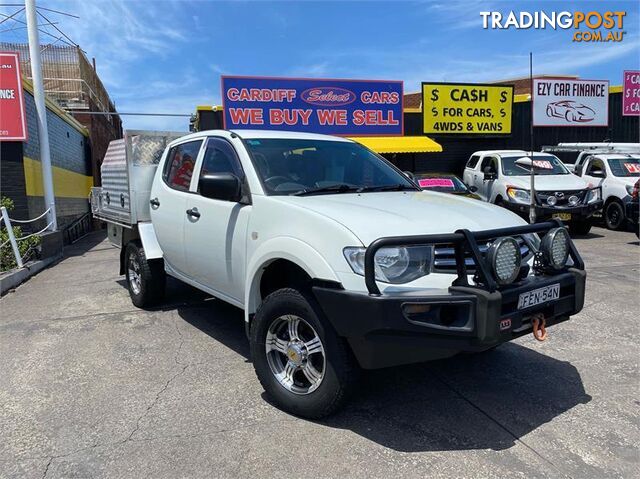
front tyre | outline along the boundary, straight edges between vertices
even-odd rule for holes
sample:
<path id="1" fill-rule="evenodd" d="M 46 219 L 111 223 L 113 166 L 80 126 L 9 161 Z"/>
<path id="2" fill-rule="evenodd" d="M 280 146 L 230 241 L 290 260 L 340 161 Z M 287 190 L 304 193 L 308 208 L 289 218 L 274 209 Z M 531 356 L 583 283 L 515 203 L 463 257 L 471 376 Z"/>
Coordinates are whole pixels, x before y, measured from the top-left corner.
<path id="1" fill-rule="evenodd" d="M 159 303 L 163 299 L 165 290 L 166 276 L 163 265 L 161 260 L 147 260 L 143 248 L 132 242 L 127 245 L 125 252 L 125 271 L 127 283 L 131 299 L 134 305 L 140 308 L 145 308 Z"/>
<path id="2" fill-rule="evenodd" d="M 625 222 L 625 214 L 623 206 L 620 202 L 613 200 L 606 207 L 604 212 L 605 220 L 607 227 L 612 230 L 619 230 Z"/>
<path id="3" fill-rule="evenodd" d="M 359 373 L 347 346 L 324 318 L 318 306 L 313 298 L 296 290 L 287 288 L 275 291 L 264 300 L 252 322 L 250 338 L 251 356 L 258 379 L 274 404 L 283 410 L 302 417 L 316 419 L 332 414 L 342 406 L 356 385 Z"/>

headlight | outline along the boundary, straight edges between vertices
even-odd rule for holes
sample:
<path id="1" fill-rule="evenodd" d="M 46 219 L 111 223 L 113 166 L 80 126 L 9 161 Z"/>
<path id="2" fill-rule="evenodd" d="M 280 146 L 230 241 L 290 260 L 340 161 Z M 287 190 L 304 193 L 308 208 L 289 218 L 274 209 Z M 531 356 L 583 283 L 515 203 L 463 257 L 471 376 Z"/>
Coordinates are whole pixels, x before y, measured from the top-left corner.
<path id="1" fill-rule="evenodd" d="M 554 206 L 557 204 L 557 200 L 556 196 L 552 195 L 551 195 L 549 196 L 548 196 L 546 201 L 549 206 Z"/>
<path id="2" fill-rule="evenodd" d="M 529 204 L 530 202 L 530 195 L 529 191 L 513 187 L 507 187 L 507 193 L 508 197 L 517 202 Z"/>
<path id="3" fill-rule="evenodd" d="M 542 240 L 540 250 L 542 254 L 545 265 L 552 267 L 554 269 L 559 270 L 565 267 L 568 259 L 569 251 L 569 234 L 566 228 L 562 227 L 552 229 L 546 234 Z"/>
<path id="4" fill-rule="evenodd" d="M 498 283 L 502 285 L 512 283 L 518 276 L 521 266 L 521 254 L 519 245 L 516 240 L 510 237 L 503 237 L 497 239 L 492 242 L 487 251 L 487 258 Z"/>
<path id="5" fill-rule="evenodd" d="M 580 198 L 576 195 L 571 195 L 568 200 L 568 204 L 571 206 L 576 206 L 579 204 Z"/>
<path id="6" fill-rule="evenodd" d="M 595 189 L 588 190 L 586 198 L 586 203 L 591 203 L 599 200 L 600 198 L 600 192 L 601 192 L 600 188 L 593 188 Z"/>
<path id="7" fill-rule="evenodd" d="M 411 247 L 385 247 L 378 250 L 375 255 L 375 280 L 393 284 L 407 283 L 425 275 L 429 274 L 432 262 L 433 250 L 432 246 L 413 246 Z M 348 247 L 343 250 L 344 256 L 354 273 L 364 276 L 364 261 L 366 248 L 360 247 Z"/>

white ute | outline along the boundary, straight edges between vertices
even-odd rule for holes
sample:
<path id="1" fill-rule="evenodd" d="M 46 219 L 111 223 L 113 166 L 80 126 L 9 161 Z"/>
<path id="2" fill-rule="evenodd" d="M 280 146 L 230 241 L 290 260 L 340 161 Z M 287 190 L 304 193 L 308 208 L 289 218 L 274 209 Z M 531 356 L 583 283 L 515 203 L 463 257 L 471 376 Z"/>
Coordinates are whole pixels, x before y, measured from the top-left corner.
<path id="1" fill-rule="evenodd" d="M 287 132 L 214 130 L 182 136 L 173 133 L 125 132 L 125 138 L 111 143 L 102 167 L 103 186 L 91 192 L 94 215 L 107 222 L 109 239 L 121 249 L 120 269 L 126 276 L 132 302 L 141 308 L 161 303 L 167 274 L 243 309 L 252 361 L 261 384 L 276 405 L 296 415 L 315 418 L 334 412 L 355 388 L 360 368 L 370 369 L 449 357 L 462 351 L 483 352 L 532 331 L 541 340 L 546 327 L 566 320 L 583 308 L 585 279 L 584 264 L 560 222 L 529 225 L 512 212 L 475 200 L 422 190 L 389 162 L 354 141 L 330 136 Z"/>
<path id="2" fill-rule="evenodd" d="M 519 150 L 476 151 L 470 158 L 465 167 L 463 181 L 469 186 L 475 186 L 480 197 L 485 201 L 505 207 L 526 218 L 529 214 L 530 202 L 530 170 L 534 167 L 536 196 L 535 203 L 537 220 L 556 219 L 566 222 L 573 233 L 583 235 L 588 233 L 592 225 L 591 215 L 602 208 L 601 189 L 589 182 L 572 174 L 556 156 L 548 153 L 528 152 Z"/>

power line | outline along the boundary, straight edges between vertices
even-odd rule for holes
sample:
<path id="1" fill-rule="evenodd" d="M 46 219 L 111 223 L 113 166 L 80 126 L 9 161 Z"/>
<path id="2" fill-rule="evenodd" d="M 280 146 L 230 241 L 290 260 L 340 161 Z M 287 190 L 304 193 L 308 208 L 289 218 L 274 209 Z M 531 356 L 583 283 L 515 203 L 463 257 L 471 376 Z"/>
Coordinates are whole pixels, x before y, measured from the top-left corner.
<path id="1" fill-rule="evenodd" d="M 11 19 L 15 16 L 23 11 L 24 11 L 24 7 L 15 12 L 11 15 L 9 16 L 4 14 L 0 14 L 7 18 L 0 21 L 0 25 L 1 24 Z M 14 20 L 16 20 L 15 18 Z"/>
<path id="2" fill-rule="evenodd" d="M 75 42 L 53 23 L 43 14 L 38 11 L 35 12 L 42 17 L 50 25 L 60 33 L 67 39 L 76 46 L 78 46 L 79 45 Z"/>

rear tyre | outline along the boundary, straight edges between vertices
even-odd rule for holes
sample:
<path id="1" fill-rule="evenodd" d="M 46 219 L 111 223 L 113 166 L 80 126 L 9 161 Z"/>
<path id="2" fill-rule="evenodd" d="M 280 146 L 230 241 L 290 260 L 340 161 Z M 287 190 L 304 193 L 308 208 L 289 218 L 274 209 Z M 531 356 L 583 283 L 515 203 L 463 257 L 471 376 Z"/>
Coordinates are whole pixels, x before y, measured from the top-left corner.
<path id="1" fill-rule="evenodd" d="M 604 214 L 607 227 L 612 230 L 618 230 L 622 227 L 625 222 L 625 216 L 624 209 L 621 203 L 617 201 L 613 200 L 606 206 Z"/>
<path id="2" fill-rule="evenodd" d="M 252 321 L 250 339 L 251 355 L 257 377 L 272 402 L 281 409 L 297 416 L 315 419 L 332 414 L 343 405 L 357 384 L 359 370 L 345 341 L 339 337 L 324 317 L 316 302 L 311 296 L 289 288 L 274 291 L 263 302 Z"/>
<path id="3" fill-rule="evenodd" d="M 569 223 L 569 229 L 571 234 L 576 235 L 587 235 L 591 229 L 592 225 L 591 220 L 574 220 Z"/>
<path id="4" fill-rule="evenodd" d="M 162 260 L 147 260 L 143 248 L 132 242 L 127 245 L 125 252 L 125 271 L 127 283 L 131 299 L 134 305 L 140 308 L 146 308 L 157 304 L 161 302 L 164 296 L 166 280 L 166 276 L 163 265 Z"/>

